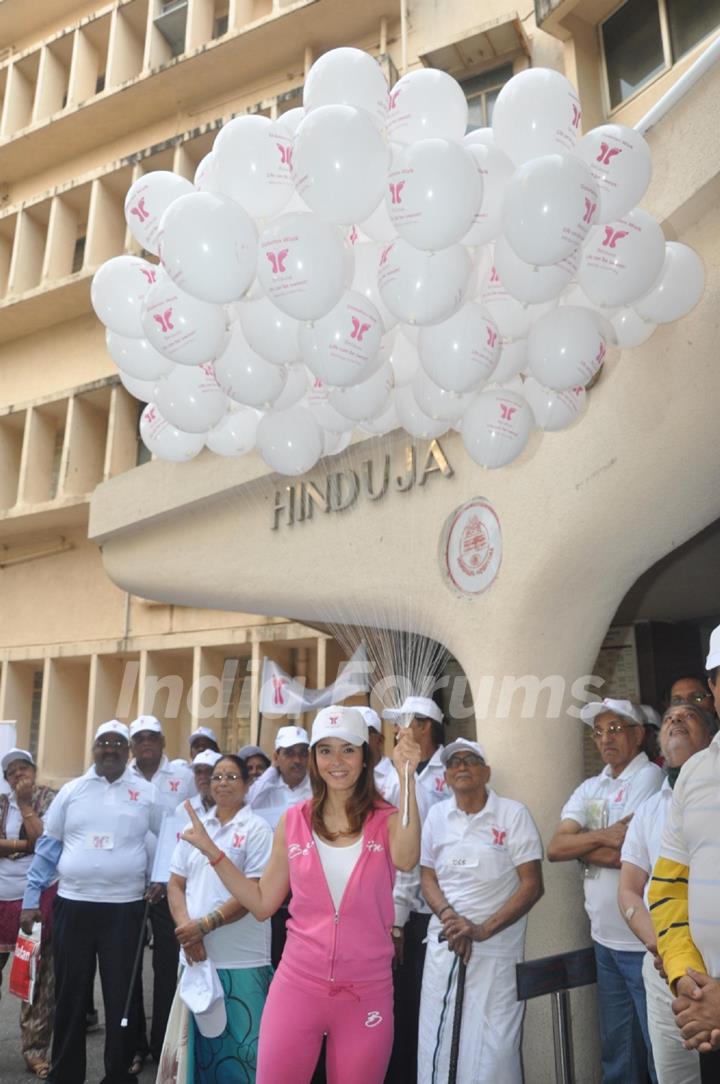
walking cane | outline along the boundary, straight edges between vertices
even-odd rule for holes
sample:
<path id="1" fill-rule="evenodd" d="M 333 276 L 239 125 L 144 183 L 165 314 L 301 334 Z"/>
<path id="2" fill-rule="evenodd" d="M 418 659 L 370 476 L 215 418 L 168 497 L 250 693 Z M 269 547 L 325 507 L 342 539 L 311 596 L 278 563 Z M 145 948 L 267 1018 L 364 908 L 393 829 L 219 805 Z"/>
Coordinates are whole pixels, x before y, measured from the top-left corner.
<path id="1" fill-rule="evenodd" d="M 455 1002 L 449 1061 L 448 1084 L 456 1084 L 460 1042 L 466 973 L 466 962 L 460 957 L 458 967 Z"/>
<path id="2" fill-rule="evenodd" d="M 138 943 L 136 949 L 130 981 L 120 1026 L 127 1029 L 130 1008 L 135 984 L 140 966 L 145 940 L 148 917 L 151 904 L 149 899 L 145 901 L 145 905 Z"/>

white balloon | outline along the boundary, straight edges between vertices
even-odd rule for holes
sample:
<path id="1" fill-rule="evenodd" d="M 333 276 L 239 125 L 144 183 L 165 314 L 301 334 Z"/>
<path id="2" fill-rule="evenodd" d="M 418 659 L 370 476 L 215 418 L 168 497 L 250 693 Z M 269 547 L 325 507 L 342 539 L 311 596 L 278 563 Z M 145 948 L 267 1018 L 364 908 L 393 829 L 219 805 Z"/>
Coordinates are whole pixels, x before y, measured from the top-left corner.
<path id="1" fill-rule="evenodd" d="M 471 227 L 482 198 L 482 178 L 469 151 L 463 146 L 445 139 L 434 138 L 421 140 L 396 151 L 387 181 L 385 200 L 391 222 L 399 236 L 417 248 L 433 251 L 446 248 L 462 239 Z"/>
<path id="2" fill-rule="evenodd" d="M 390 220 L 388 208 L 383 198 L 369 217 L 359 224 L 362 233 L 372 240 L 380 242 L 388 242 L 397 236 L 396 231 Z"/>
<path id="3" fill-rule="evenodd" d="M 386 246 L 374 243 L 359 243 L 354 246 L 355 268 L 352 289 L 372 303 L 380 314 L 385 332 L 389 331 L 397 324 L 398 319 L 388 308 L 384 303 L 380 294 L 378 283 L 378 268 L 381 258 Z"/>
<path id="4" fill-rule="evenodd" d="M 580 260 L 580 251 L 576 250 L 556 263 L 545 266 L 533 265 L 522 260 L 517 256 L 506 237 L 500 236 L 495 244 L 494 263 L 503 284 L 510 295 L 520 301 L 528 303 L 540 303 L 558 297 L 577 273 Z"/>
<path id="5" fill-rule="evenodd" d="M 313 63 L 306 77 L 303 92 L 304 109 L 308 112 L 326 105 L 342 104 L 366 111 L 380 128 L 385 127 L 388 101 L 388 85 L 385 75 L 377 61 L 363 50 L 347 47 L 330 50 Z"/>
<path id="6" fill-rule="evenodd" d="M 382 414 L 371 420 L 365 420 L 358 427 L 361 431 L 371 436 L 384 436 L 400 426 L 394 399 L 394 395 L 391 395 L 386 408 Z"/>
<path id="7" fill-rule="evenodd" d="M 143 380 L 130 376 L 122 371 L 119 371 L 119 378 L 121 383 L 129 394 L 141 402 L 146 403 L 150 403 L 154 402 L 154 394 L 157 380 Z"/>
<path id="8" fill-rule="evenodd" d="M 217 425 L 207 433 L 206 440 L 207 447 L 216 454 L 228 457 L 240 456 L 249 452 L 255 447 L 256 433 L 261 414 L 250 407 L 238 406 L 227 412 Z"/>
<path id="9" fill-rule="evenodd" d="M 252 218 L 264 218 L 278 214 L 288 203 L 293 192 L 291 173 L 292 159 L 292 135 L 280 120 L 274 120 L 258 115 L 244 115 L 231 120 L 221 129 L 214 143 L 213 152 L 215 158 L 218 189 L 240 204 Z"/>
<path id="10" fill-rule="evenodd" d="M 393 389 L 394 383 L 391 365 L 386 362 L 376 372 L 363 382 L 353 386 L 334 389 L 330 391 L 329 402 L 339 413 L 354 421 L 359 422 L 374 418 L 384 412 Z"/>
<path id="11" fill-rule="evenodd" d="M 483 184 L 483 192 L 482 199 L 475 213 L 472 225 L 462 240 L 463 244 L 472 246 L 483 245 L 499 236 L 502 231 L 502 208 L 507 186 L 515 170 L 515 165 L 507 155 L 492 143 L 469 142 L 466 135 L 464 143 L 474 162 Z"/>
<path id="12" fill-rule="evenodd" d="M 339 302 L 349 283 L 348 272 L 352 265 L 352 250 L 345 245 L 337 229 L 309 214 L 292 214 L 281 216 L 266 227 L 260 236 L 257 278 L 272 302 L 285 313 L 299 320 L 314 321 L 325 315 Z"/>
<path id="13" fill-rule="evenodd" d="M 661 273 L 665 256 L 665 240 L 661 227 L 653 217 L 638 207 L 622 218 L 595 228 L 591 233 L 585 246 L 579 273 L 579 284 L 594 304 L 602 306 L 624 305 L 631 303 L 649 291 Z"/>
<path id="14" fill-rule="evenodd" d="M 644 137 L 634 129 L 618 124 L 605 124 L 592 130 L 579 140 L 575 152 L 590 168 L 601 197 L 600 213 L 597 222 L 608 222 L 623 216 L 639 203 L 649 184 L 652 171 L 651 151 Z"/>
<path id="15" fill-rule="evenodd" d="M 538 427 L 546 431 L 559 431 L 568 427 L 583 413 L 586 407 L 587 394 L 585 388 L 579 385 L 563 391 L 557 391 L 543 387 L 532 377 L 528 377 L 524 382 L 522 394 L 529 404 Z"/>
<path id="16" fill-rule="evenodd" d="M 196 192 L 176 199 L 161 218 L 160 229 L 162 263 L 172 280 L 187 293 L 202 300 L 217 304 L 228 303 L 243 296 L 255 278 L 257 259 L 257 230 L 252 220 L 239 205 L 226 197 L 206 192 Z"/>
<path id="17" fill-rule="evenodd" d="M 349 445 L 352 438 L 352 430 L 347 431 L 339 434 L 323 431 L 323 456 L 330 456 L 339 454 L 345 450 Z"/>
<path id="18" fill-rule="evenodd" d="M 121 336 L 138 339 L 143 337 L 142 312 L 145 300 L 152 286 L 163 275 L 160 268 L 139 257 L 126 255 L 111 258 L 102 264 L 93 277 L 91 285 L 91 302 L 96 315 L 107 328 Z"/>
<path id="19" fill-rule="evenodd" d="M 310 470 L 316 463 L 322 454 L 323 448 L 323 437 L 320 427 L 310 411 L 305 407 L 298 405 L 285 411 L 269 413 L 262 418 L 258 426 L 256 441 L 258 450 L 267 464 L 275 471 L 285 475 L 298 476 Z"/>
<path id="20" fill-rule="evenodd" d="M 162 215 L 175 199 L 194 191 L 194 185 L 187 179 L 171 171 L 158 170 L 150 172 L 140 177 L 132 184 L 127 193 L 124 205 L 125 219 L 133 236 L 145 250 L 157 255 L 159 251 L 158 234 Z"/>
<path id="21" fill-rule="evenodd" d="M 488 146 L 495 146 L 495 137 L 492 127 L 481 127 L 468 130 L 463 138 L 463 143 L 468 146 L 478 144 Z"/>
<path id="22" fill-rule="evenodd" d="M 527 339 L 522 339 L 502 339 L 499 358 L 498 362 L 492 374 L 493 381 L 501 385 L 505 384 L 527 367 Z"/>
<path id="23" fill-rule="evenodd" d="M 378 284 L 382 301 L 398 319 L 408 324 L 428 325 L 447 319 L 462 306 L 465 291 L 472 267 L 470 256 L 462 246 L 457 245 L 435 252 L 422 252 L 401 239 L 382 248 L 378 271 Z"/>
<path id="24" fill-rule="evenodd" d="M 597 219 L 599 196 L 588 167 L 573 155 L 551 154 L 527 162 L 519 166 L 508 183 L 503 206 L 503 224 L 506 239 L 517 256 L 528 264 L 543 266 L 556 263 L 569 256 L 583 244 L 592 225 Z"/>
<path id="25" fill-rule="evenodd" d="M 281 122 L 284 128 L 294 137 L 298 127 L 306 115 L 306 110 L 302 107 L 296 107 L 282 113 L 278 118 Z"/>
<path id="26" fill-rule="evenodd" d="M 568 153 L 574 149 L 580 129 L 582 113 L 579 98 L 572 84 L 559 72 L 544 68 L 529 68 L 514 76 L 503 86 L 494 104 L 492 126 L 497 144 L 517 165 L 531 159 L 554 153 Z"/>
<path id="27" fill-rule="evenodd" d="M 227 410 L 228 404 L 226 397 L 218 384 L 212 364 L 208 363 L 196 366 L 176 366 L 172 372 L 159 380 L 155 387 L 154 400 L 164 419 L 172 425 L 188 433 L 204 434 L 218 423 Z"/>
<path id="28" fill-rule="evenodd" d="M 199 161 L 195 172 L 193 182 L 195 187 L 198 191 L 215 193 L 219 191 L 215 160 L 212 150 Z"/>
<path id="29" fill-rule="evenodd" d="M 479 300 L 488 315 L 499 331 L 502 338 L 511 339 L 526 338 L 532 323 L 556 307 L 555 300 L 537 304 L 530 304 L 518 301 L 507 290 L 493 261 L 487 272 L 480 291 Z"/>
<path id="30" fill-rule="evenodd" d="M 699 301 L 703 294 L 705 277 L 703 263 L 695 251 L 687 245 L 676 242 L 667 242 L 665 246 L 665 259 L 659 278 L 649 293 L 634 302 L 634 308 L 643 319 L 660 323 L 668 323 L 681 318 L 688 314 Z"/>
<path id="31" fill-rule="evenodd" d="M 572 306 L 563 306 L 538 320 L 531 329 L 528 338 L 528 361 L 531 374 L 545 387 L 559 391 L 578 385 L 585 386 L 592 380 L 605 358 L 607 343 L 593 314 L 585 309 Z"/>
<path id="32" fill-rule="evenodd" d="M 452 391 L 448 391 L 438 386 L 427 376 L 425 372 L 421 371 L 413 382 L 412 389 L 415 400 L 422 411 L 431 419 L 453 422 L 459 419 L 477 394 L 475 390 L 462 394 Z"/>
<path id="33" fill-rule="evenodd" d="M 350 290 L 329 313 L 311 325 L 302 325 L 299 332 L 299 345 L 302 359 L 312 373 L 331 386 L 346 387 L 358 384 L 366 380 L 377 367 L 376 363 L 383 331 L 382 319 L 375 306 L 359 293 Z"/>
<path id="34" fill-rule="evenodd" d="M 329 402 L 330 388 L 318 377 L 313 376 L 308 369 L 309 386 L 303 403 L 311 412 L 320 426 L 331 433 L 343 433 L 352 428 L 352 422 L 345 416 L 340 414 Z"/>
<path id="35" fill-rule="evenodd" d="M 647 341 L 656 330 L 657 324 L 652 322 L 648 322 L 638 315 L 634 308 L 627 307 L 618 309 L 610 319 L 614 333 L 617 346 L 624 349 L 637 347 Z"/>
<path id="36" fill-rule="evenodd" d="M 146 339 L 129 338 L 118 335 L 108 329 L 106 333 L 106 345 L 109 353 L 119 370 L 132 377 L 145 381 L 154 381 L 172 370 L 173 362 L 155 350 Z"/>
<path id="37" fill-rule="evenodd" d="M 440 69 L 422 68 L 408 73 L 401 78 L 390 91 L 387 127 L 388 138 L 396 143 L 408 144 L 426 138 L 443 138 L 461 142 L 467 125 L 468 109 L 467 101 L 460 85 L 448 74 Z"/>
<path id="38" fill-rule="evenodd" d="M 438 420 L 430 418 L 418 405 L 411 386 L 406 386 L 395 389 L 394 403 L 399 422 L 411 436 L 421 439 L 433 439 L 440 436 L 447 431 L 449 423 L 445 420 Z"/>
<path id="39" fill-rule="evenodd" d="M 465 305 L 446 321 L 421 329 L 419 339 L 418 350 L 422 367 L 433 383 L 449 392 L 462 393 L 476 389 L 489 378 L 497 363 L 500 352 L 500 338 L 498 330 L 479 304 L 472 302 Z"/>
<path id="40" fill-rule="evenodd" d="M 362 221 L 371 215 L 383 197 L 390 156 L 382 136 L 366 112 L 346 105 L 325 105 L 315 109 L 304 118 L 295 135 L 293 157 L 293 174 L 297 192 L 305 202 L 322 220 L 338 224 L 350 224 Z"/>
<path id="41" fill-rule="evenodd" d="M 307 392 L 308 382 L 307 370 L 303 365 L 297 364 L 287 367 L 287 379 L 283 390 L 267 409 L 278 411 L 287 409 L 301 401 Z"/>
<path id="42" fill-rule="evenodd" d="M 191 296 L 183 291 L 164 275 L 150 289 L 145 299 L 142 323 L 142 330 L 152 346 L 162 354 L 181 366 L 194 366 L 215 359 L 223 348 L 226 336 L 226 318 L 223 308 Z"/>
<path id="43" fill-rule="evenodd" d="M 402 329 L 398 328 L 391 340 L 388 357 L 393 370 L 394 381 L 396 386 L 400 386 L 411 383 L 419 370 L 420 364 L 418 352 L 416 346 L 407 338 Z"/>
<path id="44" fill-rule="evenodd" d="M 502 388 L 484 390 L 476 396 L 462 417 L 461 437 L 468 455 L 479 465 L 492 469 L 504 466 L 516 459 L 525 448 L 534 425 L 534 419 L 531 409 L 521 394 Z"/>
<path id="45" fill-rule="evenodd" d="M 215 364 L 215 373 L 219 384 L 227 396 L 235 402 L 258 409 L 267 409 L 281 394 L 285 386 L 287 378 L 287 370 L 283 367 L 271 364 L 258 355 L 249 345 L 242 332 L 241 326 L 236 323 L 231 326 L 229 340 L 224 351 L 218 358 Z"/>
<path id="46" fill-rule="evenodd" d="M 163 418 L 155 405 L 149 403 L 142 413 L 139 427 L 141 437 L 148 450 L 161 459 L 176 462 L 185 462 L 195 457 L 204 447 L 206 436 L 202 433 L 192 433 L 181 431 Z"/>
<path id="47" fill-rule="evenodd" d="M 278 309 L 266 296 L 257 300 L 244 303 L 240 306 L 238 317 L 244 334 L 251 348 L 267 361 L 276 365 L 289 365 L 300 361 L 300 350 L 298 336 L 300 326 L 299 322 Z"/>

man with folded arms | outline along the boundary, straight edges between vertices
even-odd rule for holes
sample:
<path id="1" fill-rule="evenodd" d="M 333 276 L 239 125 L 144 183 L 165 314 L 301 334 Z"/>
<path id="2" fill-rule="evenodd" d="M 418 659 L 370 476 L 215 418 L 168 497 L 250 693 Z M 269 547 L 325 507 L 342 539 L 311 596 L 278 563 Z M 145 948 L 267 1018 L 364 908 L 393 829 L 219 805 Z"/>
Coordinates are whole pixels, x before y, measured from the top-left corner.
<path id="1" fill-rule="evenodd" d="M 523 1084 L 520 1052 L 523 1004 L 516 999 L 515 965 L 523 960 L 527 913 L 543 894 L 541 838 L 529 812 L 522 803 L 501 797 L 487 786 L 491 773 L 483 749 L 477 742 L 460 738 L 446 746 L 441 753 L 451 799 L 432 807 L 423 825 L 421 858 L 422 892 L 433 912 L 428 931 L 420 1013 L 419 1084 L 447 1079 L 459 958 L 467 965 L 457 1079 L 480 1084 Z"/>
<path id="2" fill-rule="evenodd" d="M 126 725 L 112 719 L 97 728 L 93 748 L 93 765 L 85 774 L 62 787 L 49 809 L 28 875 L 21 919 L 22 928 L 28 933 L 39 916 L 40 893 L 59 875 L 58 893 L 54 906 L 54 948 L 56 1008 L 49 1081 L 53 1084 L 83 1084 L 86 1076 L 85 1026 L 86 996 L 98 960 L 105 1011 L 105 1084 L 125 1084 L 132 1079 L 127 1071 L 136 1041 L 133 1027 L 121 1029 L 123 1010 L 130 983 L 135 949 L 141 935 L 147 863 L 146 836 L 159 830 L 163 812 L 154 786 L 138 778 L 128 769 L 129 733 Z"/>

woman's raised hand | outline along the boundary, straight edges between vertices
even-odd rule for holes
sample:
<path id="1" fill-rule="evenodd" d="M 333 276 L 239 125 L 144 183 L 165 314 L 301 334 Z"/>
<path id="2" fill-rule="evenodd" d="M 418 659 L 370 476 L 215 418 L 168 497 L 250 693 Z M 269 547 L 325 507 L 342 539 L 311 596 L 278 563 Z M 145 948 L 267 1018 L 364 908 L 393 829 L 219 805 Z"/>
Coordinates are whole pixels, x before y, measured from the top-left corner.
<path id="1" fill-rule="evenodd" d="M 191 826 L 182 832 L 181 838 L 195 847 L 199 850 L 207 857 L 212 859 L 219 853 L 219 849 L 212 841 L 192 806 L 190 801 L 186 800 L 183 804 L 191 822 Z"/>
<path id="2" fill-rule="evenodd" d="M 414 773 L 420 761 L 421 753 L 420 746 L 415 740 L 409 728 L 406 727 L 400 730 L 392 755 L 393 762 L 399 774 L 403 775 L 407 762 L 410 774 Z"/>

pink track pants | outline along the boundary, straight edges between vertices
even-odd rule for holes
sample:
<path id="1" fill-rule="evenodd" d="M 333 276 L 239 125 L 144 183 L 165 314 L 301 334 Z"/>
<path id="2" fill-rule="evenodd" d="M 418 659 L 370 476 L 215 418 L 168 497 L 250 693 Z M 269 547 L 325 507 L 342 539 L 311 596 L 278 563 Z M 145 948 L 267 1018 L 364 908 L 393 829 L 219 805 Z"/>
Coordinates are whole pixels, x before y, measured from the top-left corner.
<path id="1" fill-rule="evenodd" d="M 334 983 L 309 978 L 283 968 L 282 962 L 272 981 L 261 1020 L 256 1084 L 309 1084 L 321 1049 L 323 1035 L 327 1033 L 326 1072 L 328 1084 L 383 1084 L 393 1041 L 393 1001 L 392 980 L 351 984 Z"/>

